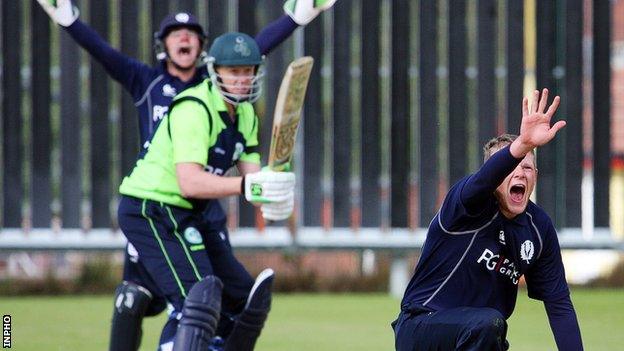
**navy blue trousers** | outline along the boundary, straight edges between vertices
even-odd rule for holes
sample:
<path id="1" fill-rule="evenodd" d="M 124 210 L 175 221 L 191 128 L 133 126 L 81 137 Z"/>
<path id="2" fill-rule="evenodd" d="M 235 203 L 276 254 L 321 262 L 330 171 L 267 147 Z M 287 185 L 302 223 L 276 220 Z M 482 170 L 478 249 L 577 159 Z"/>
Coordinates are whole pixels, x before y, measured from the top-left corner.
<path id="1" fill-rule="evenodd" d="M 232 317 L 241 312 L 254 282 L 252 277 L 234 255 L 230 244 L 225 222 L 211 222 L 206 214 L 152 201 L 123 196 L 118 210 L 119 224 L 131 246 L 127 251 L 124 269 L 124 280 L 131 281 L 144 287 L 151 291 L 154 297 L 153 303 L 148 310 L 148 314 L 152 311 L 157 311 L 166 299 L 175 309 L 160 339 L 165 342 L 173 337 L 177 324 L 176 312 L 180 312 L 185 295 L 193 284 L 207 275 L 213 274 L 219 277 L 224 284 L 222 303 L 222 315 L 218 333 L 225 336 L 229 333 Z M 201 240 L 197 236 L 195 230 L 200 234 Z"/>
<path id="2" fill-rule="evenodd" d="M 487 308 L 460 307 L 451 309 L 432 312 L 412 312 L 402 311 L 396 321 L 392 323 L 395 334 L 395 347 L 397 351 L 444 351 L 448 350 L 501 351 L 506 350 L 508 346 L 506 339 L 507 324 L 501 313 L 494 309 Z"/>

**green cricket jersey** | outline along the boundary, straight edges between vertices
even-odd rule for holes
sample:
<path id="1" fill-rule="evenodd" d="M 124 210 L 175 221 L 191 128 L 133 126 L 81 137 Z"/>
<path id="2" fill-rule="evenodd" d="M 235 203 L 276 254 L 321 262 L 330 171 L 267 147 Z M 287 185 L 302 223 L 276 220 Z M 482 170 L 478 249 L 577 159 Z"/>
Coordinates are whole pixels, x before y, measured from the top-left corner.
<path id="1" fill-rule="evenodd" d="M 260 164 L 260 156 L 257 151 L 258 141 L 258 120 L 251 103 L 242 102 L 236 108 L 236 117 L 233 122 L 228 114 L 226 105 L 218 89 L 207 79 L 201 83 L 184 91 L 175 97 L 169 111 L 157 128 L 155 134 L 144 158 L 139 160 L 130 175 L 125 177 L 120 187 L 121 194 L 165 203 L 189 209 L 193 208 L 192 200 L 182 197 L 176 176 L 175 163 L 199 163 L 208 171 L 216 175 L 222 175 L 238 161 Z"/>

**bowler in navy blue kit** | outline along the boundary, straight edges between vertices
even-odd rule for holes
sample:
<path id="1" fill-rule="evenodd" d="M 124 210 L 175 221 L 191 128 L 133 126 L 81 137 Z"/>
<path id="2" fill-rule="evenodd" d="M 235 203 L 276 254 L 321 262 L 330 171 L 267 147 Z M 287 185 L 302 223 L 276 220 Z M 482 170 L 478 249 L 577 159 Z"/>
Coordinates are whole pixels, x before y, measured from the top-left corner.
<path id="1" fill-rule="evenodd" d="M 430 224 L 420 259 L 402 300 L 400 314 L 393 324 L 396 350 L 402 351 L 425 350 L 505 350 L 509 347 L 506 340 L 507 320 L 513 312 L 517 296 L 519 279 L 524 275 L 529 297 L 543 301 L 558 350 L 583 350 L 580 331 L 565 277 L 556 231 L 549 216 L 529 199 L 537 181 L 537 171 L 533 149 L 549 142 L 564 125 L 565 121 L 558 121 L 551 127 L 550 122 L 559 104 L 558 95 L 547 110 L 548 89 L 541 94 L 536 90 L 533 95 L 533 104 L 529 107 L 527 97 L 523 101 L 523 115 L 519 136 L 505 134 L 491 140 L 483 147 L 486 161 L 477 172 L 462 179 L 450 189 L 441 208 Z"/>

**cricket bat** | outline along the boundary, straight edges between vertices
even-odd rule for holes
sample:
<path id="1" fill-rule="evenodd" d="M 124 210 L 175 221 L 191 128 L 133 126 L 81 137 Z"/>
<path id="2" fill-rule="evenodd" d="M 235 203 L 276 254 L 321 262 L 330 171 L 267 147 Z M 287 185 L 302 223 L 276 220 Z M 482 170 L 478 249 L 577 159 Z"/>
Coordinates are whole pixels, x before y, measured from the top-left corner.
<path id="1" fill-rule="evenodd" d="M 268 166 L 271 170 L 278 171 L 284 171 L 288 166 L 293 156 L 298 127 L 301 119 L 301 113 L 303 106 L 308 83 L 314 60 L 311 56 L 305 56 L 297 59 L 290 63 L 283 78 L 278 94 L 275 108 L 269 157 Z"/>

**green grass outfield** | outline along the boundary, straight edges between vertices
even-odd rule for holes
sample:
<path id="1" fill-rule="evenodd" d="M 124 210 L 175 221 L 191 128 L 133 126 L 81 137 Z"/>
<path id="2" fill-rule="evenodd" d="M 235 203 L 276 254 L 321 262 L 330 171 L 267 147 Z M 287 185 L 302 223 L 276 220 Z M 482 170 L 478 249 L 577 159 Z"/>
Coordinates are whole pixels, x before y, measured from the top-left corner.
<path id="1" fill-rule="evenodd" d="M 262 351 L 384 350 L 393 350 L 393 337 L 389 324 L 397 313 L 398 301 L 385 295 L 359 294 L 331 295 L 297 294 L 276 296 L 270 318 L 256 349 Z M 0 313 L 12 315 L 12 350 L 25 351 L 56 350 L 71 351 L 106 350 L 112 301 L 110 296 L 82 296 L 78 297 L 31 297 L 15 298 L 0 297 Z M 623 350 L 624 344 L 624 290 L 589 290 L 575 289 L 573 293 L 573 299 L 578 313 L 586 350 Z M 526 298 L 526 291 L 521 291 L 516 310 L 509 322 L 510 326 L 509 339 L 513 350 L 556 350 L 542 303 Z M 164 320 L 164 315 L 157 318 L 149 318 L 144 327 L 143 350 L 155 350 L 160 328 Z"/>

